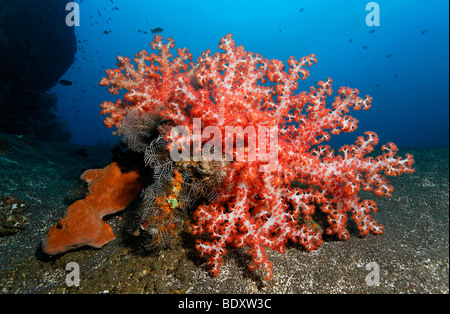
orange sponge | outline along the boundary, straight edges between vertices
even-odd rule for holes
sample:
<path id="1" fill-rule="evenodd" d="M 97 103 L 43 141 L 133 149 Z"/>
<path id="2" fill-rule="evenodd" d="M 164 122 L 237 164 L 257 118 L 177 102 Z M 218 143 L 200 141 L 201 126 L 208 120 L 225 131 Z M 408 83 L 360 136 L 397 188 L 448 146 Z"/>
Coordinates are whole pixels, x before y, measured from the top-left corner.
<path id="1" fill-rule="evenodd" d="M 116 238 L 111 226 L 103 221 L 104 216 L 118 212 L 124 209 L 136 198 L 143 187 L 143 183 L 137 170 L 123 173 L 116 163 L 112 163 L 103 169 L 94 169 L 85 171 L 80 178 L 84 180 L 88 183 L 89 195 L 84 199 L 76 201 L 75 203 L 68 207 L 65 217 L 61 219 L 58 223 L 49 229 L 42 245 L 43 251 L 49 255 L 53 255 L 60 254 L 79 247 L 87 245 L 92 247 L 99 248 Z"/>

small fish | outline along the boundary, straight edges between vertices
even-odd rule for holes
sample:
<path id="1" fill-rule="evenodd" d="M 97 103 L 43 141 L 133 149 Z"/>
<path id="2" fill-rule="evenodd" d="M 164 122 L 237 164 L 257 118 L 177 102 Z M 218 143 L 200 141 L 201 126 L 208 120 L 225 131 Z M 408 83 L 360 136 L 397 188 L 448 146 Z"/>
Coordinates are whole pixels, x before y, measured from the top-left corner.
<path id="1" fill-rule="evenodd" d="M 71 81 L 65 80 L 60 80 L 58 83 L 65 86 L 71 86 L 73 83 Z"/>
<path id="2" fill-rule="evenodd" d="M 421 33 L 422 35 L 428 32 L 428 30 L 426 29 L 422 30 Z"/>
<path id="3" fill-rule="evenodd" d="M 368 32 L 371 34 L 375 32 L 377 30 L 373 29 Z"/>
<path id="4" fill-rule="evenodd" d="M 163 32 L 163 29 L 158 27 L 159 28 L 155 28 L 150 31 L 153 33 L 159 33 Z"/>
<path id="5" fill-rule="evenodd" d="M 352 37 L 348 42 L 350 45 L 352 43 L 353 39 Z"/>
<path id="6" fill-rule="evenodd" d="M 389 54 L 385 57 L 388 58 L 392 57 L 392 54 Z"/>
<path id="7" fill-rule="evenodd" d="M 395 78 L 398 78 L 398 74 L 396 72 L 394 75 Z"/>
<path id="8" fill-rule="evenodd" d="M 299 11 L 301 14 L 304 10 L 304 8 L 301 8 Z"/>
<path id="9" fill-rule="evenodd" d="M 364 46 L 362 47 L 364 50 L 368 49 L 368 46 Z"/>

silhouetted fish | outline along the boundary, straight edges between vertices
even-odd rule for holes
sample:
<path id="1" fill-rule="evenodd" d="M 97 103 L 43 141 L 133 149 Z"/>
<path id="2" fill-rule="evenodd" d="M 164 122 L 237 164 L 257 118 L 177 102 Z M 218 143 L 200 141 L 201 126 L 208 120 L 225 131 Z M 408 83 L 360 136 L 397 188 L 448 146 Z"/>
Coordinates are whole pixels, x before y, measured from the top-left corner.
<path id="1" fill-rule="evenodd" d="M 163 32 L 163 29 L 158 27 L 159 28 L 155 28 L 150 31 L 153 33 L 159 33 Z"/>
<path id="2" fill-rule="evenodd" d="M 60 80 L 58 83 L 65 86 L 71 86 L 72 84 L 72 82 L 67 80 Z"/>

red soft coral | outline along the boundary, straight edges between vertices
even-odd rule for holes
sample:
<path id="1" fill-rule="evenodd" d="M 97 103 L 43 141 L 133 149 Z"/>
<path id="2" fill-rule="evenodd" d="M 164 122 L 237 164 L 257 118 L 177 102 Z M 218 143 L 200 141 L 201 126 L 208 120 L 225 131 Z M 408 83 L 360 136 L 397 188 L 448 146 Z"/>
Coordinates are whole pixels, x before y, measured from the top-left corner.
<path id="1" fill-rule="evenodd" d="M 193 231 L 203 239 L 198 240 L 197 248 L 203 255 L 207 255 L 214 275 L 218 274 L 227 246 L 240 247 L 249 246 L 254 268 L 261 266 L 269 279 L 272 275 L 272 264 L 268 261 L 265 249 L 270 248 L 283 253 L 288 240 L 301 244 L 308 250 L 316 249 L 323 242 L 320 229 L 309 223 L 316 211 L 320 210 L 327 215 L 328 223 L 327 234 L 334 235 L 341 239 L 349 239 L 349 233 L 346 227 L 348 215 L 355 221 L 362 235 L 383 232 L 383 228 L 371 218 L 370 213 L 378 209 L 374 201 L 359 199 L 358 192 L 362 189 L 390 197 L 393 188 L 383 174 L 390 176 L 412 172 L 413 157 L 409 154 L 403 159 L 396 157 L 397 149 L 392 142 L 382 147 L 383 155 L 374 158 L 367 156 L 379 141 L 375 133 L 367 132 L 352 145 L 341 147 L 337 153 L 324 143 L 334 134 L 355 131 L 358 121 L 348 114 L 349 110 L 369 109 L 372 99 L 368 96 L 361 98 L 357 89 L 340 88 L 331 106 L 326 106 L 326 100 L 332 93 L 332 79 L 321 81 L 308 91 L 298 92 L 299 81 L 308 77 L 308 67 L 317 61 L 314 54 L 297 60 L 292 57 L 288 60 L 288 69 L 280 60 L 267 60 L 236 45 L 231 35 L 226 35 L 218 45 L 222 51 L 212 55 L 209 50 L 203 53 L 187 72 L 185 62 L 190 56 L 186 50 L 178 50 L 178 56 L 170 62 L 168 50 L 173 44 L 162 45 L 160 37 L 156 37 L 151 47 L 159 49 L 159 55 L 148 56 L 144 51 L 137 55 L 138 71 L 133 68 L 128 59 L 119 58 L 119 69 L 108 72 L 109 78 L 102 81 L 102 85 L 111 85 L 110 91 L 116 93 L 119 88 L 127 89 L 123 102 L 119 100 L 116 104 L 104 103 L 104 112 L 112 115 L 105 120 L 108 126 L 119 125 L 127 107 L 157 114 L 184 127 L 183 138 L 167 134 L 172 152 L 180 150 L 182 143 L 188 143 L 196 156 L 210 139 L 211 133 L 220 140 L 211 146 L 219 149 L 219 158 L 225 159 L 226 174 L 218 201 L 200 206 L 194 213 Z"/>

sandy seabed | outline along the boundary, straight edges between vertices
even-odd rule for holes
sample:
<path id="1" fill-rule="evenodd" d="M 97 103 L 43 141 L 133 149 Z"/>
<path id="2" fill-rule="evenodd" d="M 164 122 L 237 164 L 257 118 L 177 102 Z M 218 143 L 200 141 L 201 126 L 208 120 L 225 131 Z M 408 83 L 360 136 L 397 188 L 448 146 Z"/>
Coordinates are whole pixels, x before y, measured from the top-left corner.
<path id="1" fill-rule="evenodd" d="M 363 239 L 354 233 L 349 241 L 327 241 L 316 251 L 308 252 L 299 246 L 290 244 L 284 255 L 268 249 L 268 257 L 273 263 L 273 278 L 266 283 L 263 271 L 249 272 L 250 258 L 244 249 L 229 249 L 218 277 L 212 278 L 206 265 L 206 259 L 200 257 L 194 246 L 196 240 L 187 234 L 170 248 L 156 252 L 145 253 L 135 242 L 127 229 L 134 214 L 135 202 L 127 210 L 107 218 L 107 222 L 113 226 L 117 239 L 100 249 L 82 248 L 58 257 L 47 258 L 39 248 L 47 230 L 63 216 L 66 208 L 78 198 L 84 184 L 78 178 L 85 169 L 103 168 L 110 163 L 111 154 L 103 149 L 70 144 L 39 142 L 20 136 L 0 133 L 0 196 L 13 196 L 28 204 L 26 216 L 30 226 L 16 234 L 0 238 L 0 293 L 7 294 L 38 293 L 161 293 L 212 294 L 271 293 L 276 294 L 327 293 L 449 293 L 449 149 L 402 149 L 398 154 L 413 153 L 416 162 L 414 174 L 390 178 L 395 188 L 392 198 L 376 198 L 380 210 L 373 217 L 385 226 L 385 233 L 380 236 L 369 235 Z M 79 286 L 68 286 L 66 264 L 76 262 L 81 270 Z"/>

